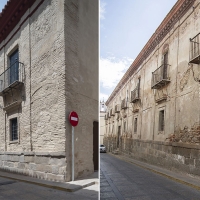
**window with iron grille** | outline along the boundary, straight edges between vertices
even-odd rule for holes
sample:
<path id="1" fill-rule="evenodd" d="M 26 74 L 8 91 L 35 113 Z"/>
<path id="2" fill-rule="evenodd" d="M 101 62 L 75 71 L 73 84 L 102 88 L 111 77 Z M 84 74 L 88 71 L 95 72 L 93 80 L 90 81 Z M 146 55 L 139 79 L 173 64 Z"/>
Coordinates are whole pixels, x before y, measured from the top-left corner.
<path id="1" fill-rule="evenodd" d="M 164 131 L 164 124 L 165 126 L 164 121 L 164 110 L 160 110 L 159 113 L 159 131 Z"/>
<path id="2" fill-rule="evenodd" d="M 18 140 L 18 127 L 17 118 L 14 118 L 10 120 L 10 127 L 11 141 Z"/>
<path id="3" fill-rule="evenodd" d="M 126 130 L 126 120 L 124 123 L 124 133 Z"/>
<path id="4" fill-rule="evenodd" d="M 135 118 L 134 121 L 134 133 L 137 133 L 137 118 Z"/>

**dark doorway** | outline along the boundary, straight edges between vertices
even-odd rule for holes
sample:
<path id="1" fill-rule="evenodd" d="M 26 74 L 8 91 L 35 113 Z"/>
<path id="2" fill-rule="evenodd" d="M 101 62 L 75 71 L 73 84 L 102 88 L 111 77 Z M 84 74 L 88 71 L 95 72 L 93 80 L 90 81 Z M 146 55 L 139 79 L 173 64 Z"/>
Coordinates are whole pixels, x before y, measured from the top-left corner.
<path id="1" fill-rule="evenodd" d="M 93 159 L 94 167 L 94 171 L 97 171 L 99 168 L 99 134 L 98 130 L 99 130 L 98 122 L 94 121 L 93 124 Z"/>
<path id="2" fill-rule="evenodd" d="M 121 126 L 118 126 L 118 130 L 117 143 L 117 148 L 119 148 L 119 143 L 121 130 Z"/>

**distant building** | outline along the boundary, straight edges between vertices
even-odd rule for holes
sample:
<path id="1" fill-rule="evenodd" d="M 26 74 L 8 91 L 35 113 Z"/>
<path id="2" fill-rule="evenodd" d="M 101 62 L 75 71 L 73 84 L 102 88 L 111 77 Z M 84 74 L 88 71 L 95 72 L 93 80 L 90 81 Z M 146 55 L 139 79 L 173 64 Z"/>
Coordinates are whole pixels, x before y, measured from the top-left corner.
<path id="1" fill-rule="evenodd" d="M 200 75 L 199 71 L 200 63 L 200 5 L 199 1 L 193 0 L 178 0 L 146 44 L 111 94 L 107 101 L 106 133 L 104 137 L 104 143 L 109 151 L 118 149 L 122 154 L 150 163 L 165 167 L 169 169 L 174 169 L 186 172 L 195 175 L 200 175 L 200 162 L 199 158 L 200 152 L 199 148 L 200 142 Z"/>
<path id="2" fill-rule="evenodd" d="M 98 160 L 98 145 L 94 146 L 94 141 L 98 141 L 98 120 L 98 0 L 87 0 L 82 1 L 72 0 L 9 0 L 7 4 L 0 15 L 0 111 L 0 170 L 4 170 L 49 180 L 64 181 L 70 181 L 72 172 L 71 150 L 72 142 L 71 134 L 72 129 L 68 119 L 69 113 L 74 110 L 79 114 L 79 123 L 75 130 L 75 178 L 87 175 L 93 173 L 95 166 L 94 160 Z"/>
<path id="3" fill-rule="evenodd" d="M 104 100 L 100 101 L 100 144 L 103 144 L 103 139 L 105 131 L 105 120 L 106 110 L 106 106 Z"/>

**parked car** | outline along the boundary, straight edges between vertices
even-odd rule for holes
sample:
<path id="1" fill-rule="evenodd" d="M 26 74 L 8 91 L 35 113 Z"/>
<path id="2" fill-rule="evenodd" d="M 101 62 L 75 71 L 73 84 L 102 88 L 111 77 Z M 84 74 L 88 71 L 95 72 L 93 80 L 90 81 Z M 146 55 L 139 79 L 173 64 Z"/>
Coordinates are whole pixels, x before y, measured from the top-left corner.
<path id="1" fill-rule="evenodd" d="M 102 143 L 100 146 L 100 153 L 103 153 L 101 152 L 106 153 L 106 148 Z"/>

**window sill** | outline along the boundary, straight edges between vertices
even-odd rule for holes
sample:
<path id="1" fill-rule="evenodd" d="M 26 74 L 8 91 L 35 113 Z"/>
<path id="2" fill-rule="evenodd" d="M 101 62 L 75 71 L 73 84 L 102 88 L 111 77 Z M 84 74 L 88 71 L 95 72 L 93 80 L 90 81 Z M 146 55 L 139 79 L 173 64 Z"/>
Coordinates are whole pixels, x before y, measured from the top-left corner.
<path id="1" fill-rule="evenodd" d="M 7 112 L 10 110 L 14 109 L 20 105 L 21 105 L 22 101 L 14 101 L 16 102 L 11 102 L 13 103 L 9 104 L 2 109 Z"/>
<path id="2" fill-rule="evenodd" d="M 139 109 L 137 108 L 135 109 L 131 112 L 135 113 L 139 112 Z"/>
<path id="3" fill-rule="evenodd" d="M 14 141 L 9 141 L 9 144 L 18 144 L 19 142 L 19 140 L 12 140 Z"/>
<path id="4" fill-rule="evenodd" d="M 160 98 L 155 100 L 156 103 L 160 103 L 167 100 L 167 96 L 164 96 Z"/>
<path id="5" fill-rule="evenodd" d="M 160 131 L 159 130 L 158 135 L 163 134 L 164 134 L 164 131 Z"/>

